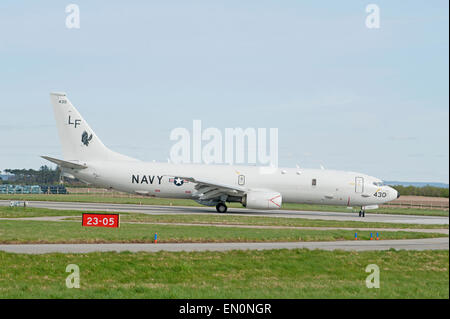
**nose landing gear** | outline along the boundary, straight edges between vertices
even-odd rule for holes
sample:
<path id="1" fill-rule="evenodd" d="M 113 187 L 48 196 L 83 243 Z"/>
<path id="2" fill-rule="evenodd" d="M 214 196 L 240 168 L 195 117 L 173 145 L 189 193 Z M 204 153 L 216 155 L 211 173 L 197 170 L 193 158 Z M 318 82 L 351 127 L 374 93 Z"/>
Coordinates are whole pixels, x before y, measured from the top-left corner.
<path id="1" fill-rule="evenodd" d="M 365 211 L 362 207 L 361 210 L 359 212 L 359 217 L 365 217 Z"/>
<path id="2" fill-rule="evenodd" d="M 216 205 L 216 209 L 218 213 L 226 213 L 227 209 L 227 206 L 223 203 L 221 202 Z"/>

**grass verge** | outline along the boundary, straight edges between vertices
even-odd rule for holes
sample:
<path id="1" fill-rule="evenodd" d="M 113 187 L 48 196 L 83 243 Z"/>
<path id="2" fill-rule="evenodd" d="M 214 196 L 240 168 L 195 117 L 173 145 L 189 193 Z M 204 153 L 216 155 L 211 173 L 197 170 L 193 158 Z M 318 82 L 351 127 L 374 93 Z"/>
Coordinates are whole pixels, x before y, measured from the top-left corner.
<path id="1" fill-rule="evenodd" d="M 357 227 L 362 229 L 366 228 L 395 228 L 438 229 L 448 228 L 450 225 L 435 225 L 405 224 L 389 223 L 348 221 L 319 220 L 299 218 L 279 218 L 271 217 L 249 216 L 223 214 L 174 214 L 152 215 L 133 213 L 120 213 L 121 221 L 126 222 L 159 223 L 186 223 L 209 224 L 243 225 L 264 226 L 281 226 L 304 227 Z M 43 208 L 19 207 L 10 207 L 0 206 L 0 218 L 14 218 L 33 217 L 56 216 L 73 216 L 77 221 L 83 212 L 74 210 L 56 210 Z M 102 212 L 93 212 L 97 214 Z"/>
<path id="2" fill-rule="evenodd" d="M 163 243 L 225 242 L 275 242 L 298 241 L 325 241 L 348 240 L 354 239 L 355 231 L 345 230 L 316 230 L 282 229 L 263 229 L 228 227 L 200 226 L 163 225 L 153 224 L 123 224 L 117 229 L 90 227 L 82 227 L 81 223 L 69 221 L 65 222 L 42 221 L 3 220 L 0 223 L 0 243 L 5 244 L 40 243 L 105 243 L 109 242 L 122 243 L 152 243 L 155 233 L 158 233 L 158 242 Z M 447 235 L 432 233 L 393 231 L 383 231 L 380 235 L 381 239 L 404 239 L 446 237 Z M 370 239 L 370 230 L 356 230 L 359 239 Z"/>
<path id="3" fill-rule="evenodd" d="M 444 298 L 449 299 L 449 251 L 382 251 L 356 252 L 309 250 L 296 250 L 242 251 L 218 252 L 200 252 L 116 253 L 24 255 L 0 252 L 0 298 L 230 298 Z M 80 289 L 67 289 L 65 268 L 70 264 L 77 264 L 80 270 Z M 380 288 L 367 289 L 365 282 L 368 275 L 365 271 L 368 264 L 377 264 L 380 270 Z"/>
<path id="4" fill-rule="evenodd" d="M 219 215 L 185 214 L 163 215 L 151 215 L 130 213 L 120 217 L 123 222 L 172 223 L 186 223 L 209 224 L 243 225 L 264 226 L 277 226 L 300 227 L 349 227 L 353 228 L 357 227 L 362 229 L 366 228 L 396 228 L 411 229 L 415 228 L 422 229 L 444 229 L 449 227 L 449 225 L 438 225 L 432 224 L 428 225 L 416 224 L 402 224 L 392 223 L 370 222 L 322 220 L 299 218 L 284 218 L 252 216 L 232 215 Z"/>

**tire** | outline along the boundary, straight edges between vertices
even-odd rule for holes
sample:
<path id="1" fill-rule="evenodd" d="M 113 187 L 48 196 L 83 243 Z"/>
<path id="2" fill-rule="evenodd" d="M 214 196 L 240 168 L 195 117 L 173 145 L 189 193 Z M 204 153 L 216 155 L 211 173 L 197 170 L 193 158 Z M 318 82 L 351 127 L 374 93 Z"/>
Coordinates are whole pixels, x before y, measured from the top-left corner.
<path id="1" fill-rule="evenodd" d="M 226 213 L 227 210 L 227 206 L 223 203 L 219 203 L 216 205 L 216 209 L 218 213 Z"/>

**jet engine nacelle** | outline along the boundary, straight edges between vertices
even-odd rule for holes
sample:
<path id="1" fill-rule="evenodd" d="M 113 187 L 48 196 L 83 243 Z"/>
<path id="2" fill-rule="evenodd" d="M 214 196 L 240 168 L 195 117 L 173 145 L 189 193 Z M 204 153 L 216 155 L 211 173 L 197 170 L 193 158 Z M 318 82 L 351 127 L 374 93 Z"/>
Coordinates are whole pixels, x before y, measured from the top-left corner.
<path id="1" fill-rule="evenodd" d="M 274 192 L 251 191 L 246 194 L 243 198 L 242 203 L 244 207 L 251 209 L 280 209 L 282 204 L 282 197 L 280 193 Z"/>

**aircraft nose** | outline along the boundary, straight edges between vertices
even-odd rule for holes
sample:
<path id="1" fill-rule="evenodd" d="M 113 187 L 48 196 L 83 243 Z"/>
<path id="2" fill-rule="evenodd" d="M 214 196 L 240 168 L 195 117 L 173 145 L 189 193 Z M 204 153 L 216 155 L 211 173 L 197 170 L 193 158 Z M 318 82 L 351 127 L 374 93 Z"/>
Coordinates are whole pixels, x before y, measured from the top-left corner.
<path id="1" fill-rule="evenodd" d="M 392 198 L 389 200 L 393 200 L 400 197 L 400 193 L 395 189 L 394 188 L 389 186 L 388 189 L 388 190 L 391 195 L 388 197 Z"/>
<path id="2" fill-rule="evenodd" d="M 390 189 L 392 192 L 394 196 L 393 199 L 399 198 L 400 197 L 400 193 L 395 189 L 392 187 L 390 187 Z"/>

